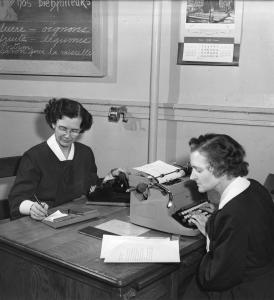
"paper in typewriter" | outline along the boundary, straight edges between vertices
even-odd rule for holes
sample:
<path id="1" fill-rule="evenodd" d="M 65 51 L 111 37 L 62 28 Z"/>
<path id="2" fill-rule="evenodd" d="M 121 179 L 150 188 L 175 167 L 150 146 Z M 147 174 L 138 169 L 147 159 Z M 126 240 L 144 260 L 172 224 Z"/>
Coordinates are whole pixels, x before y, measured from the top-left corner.
<path id="1" fill-rule="evenodd" d="M 158 182 L 161 183 L 165 183 L 179 178 L 185 175 L 184 171 L 179 168 L 172 165 L 164 162 L 160 160 L 155 161 L 155 162 L 144 165 L 143 166 L 134 168 L 136 170 L 145 173 L 154 177 L 157 178 Z M 162 177 L 160 176 L 165 175 Z"/>

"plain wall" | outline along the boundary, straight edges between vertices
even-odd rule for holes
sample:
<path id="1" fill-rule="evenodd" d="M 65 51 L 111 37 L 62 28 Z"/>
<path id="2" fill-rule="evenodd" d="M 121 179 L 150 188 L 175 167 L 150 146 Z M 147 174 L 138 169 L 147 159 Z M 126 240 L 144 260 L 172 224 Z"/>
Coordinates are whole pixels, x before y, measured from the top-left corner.
<path id="1" fill-rule="evenodd" d="M 180 13 L 181 1 L 162 1 L 159 88 L 159 113 L 157 158 L 170 162 L 184 162 L 188 160 L 188 141 L 190 137 L 209 132 L 220 132 L 230 134 L 245 146 L 247 153 L 247 159 L 250 163 L 250 176 L 263 182 L 267 174 L 274 171 L 272 166 L 274 143 L 273 135 L 274 117 L 274 87 L 273 83 L 274 59 L 274 36 L 271 31 L 274 24 L 274 1 L 244 1 L 242 32 L 239 67 L 224 66 L 185 66 L 176 64 L 178 43 L 181 38 L 180 26 L 182 21 Z M 30 147 L 46 139 L 52 133 L 44 121 L 42 111 L 46 102 L 52 97 L 68 97 L 81 101 L 94 116 L 94 124 L 91 130 L 82 136 L 81 141 L 91 146 L 95 154 L 100 176 L 104 176 L 110 169 L 116 166 L 128 168 L 145 164 L 148 158 L 149 111 L 150 91 L 152 30 L 153 18 L 153 2 L 149 0 L 137 1 L 133 0 L 109 1 L 108 21 L 108 75 L 103 78 L 85 78 L 40 76 L 0 75 L 0 155 L 5 156 L 21 154 Z M 128 109 L 128 122 L 110 123 L 106 118 L 111 105 L 126 105 Z M 0 185 L 0 193 L 4 193 L 7 189 Z"/>

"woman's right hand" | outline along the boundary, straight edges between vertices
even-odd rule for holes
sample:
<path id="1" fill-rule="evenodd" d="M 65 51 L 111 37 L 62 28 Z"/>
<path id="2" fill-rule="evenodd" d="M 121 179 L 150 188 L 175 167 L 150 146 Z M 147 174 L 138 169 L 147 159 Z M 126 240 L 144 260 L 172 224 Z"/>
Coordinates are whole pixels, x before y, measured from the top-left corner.
<path id="1" fill-rule="evenodd" d="M 30 217 L 33 219 L 37 220 L 41 220 L 45 218 L 48 214 L 48 205 L 46 203 L 42 202 L 43 207 L 38 203 L 34 201 L 30 209 Z"/>
<path id="2" fill-rule="evenodd" d="M 206 224 L 210 215 L 205 213 L 199 213 L 201 214 L 196 214 L 192 215 L 189 219 L 189 223 L 190 222 L 196 225 L 199 231 L 205 236 L 206 236 L 206 229 L 205 231 Z"/>

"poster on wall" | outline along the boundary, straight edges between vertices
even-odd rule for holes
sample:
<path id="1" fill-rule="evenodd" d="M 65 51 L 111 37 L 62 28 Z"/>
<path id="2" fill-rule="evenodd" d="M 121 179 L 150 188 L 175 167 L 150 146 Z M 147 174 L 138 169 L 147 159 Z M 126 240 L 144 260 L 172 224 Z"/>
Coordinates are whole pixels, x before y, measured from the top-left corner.
<path id="1" fill-rule="evenodd" d="M 243 1 L 239 0 L 186 0 L 182 2 L 181 17 L 181 34 L 180 41 L 178 45 L 178 51 L 177 64 L 182 65 L 190 64 L 199 65 L 226 65 L 239 66 L 240 45 L 242 21 Z"/>

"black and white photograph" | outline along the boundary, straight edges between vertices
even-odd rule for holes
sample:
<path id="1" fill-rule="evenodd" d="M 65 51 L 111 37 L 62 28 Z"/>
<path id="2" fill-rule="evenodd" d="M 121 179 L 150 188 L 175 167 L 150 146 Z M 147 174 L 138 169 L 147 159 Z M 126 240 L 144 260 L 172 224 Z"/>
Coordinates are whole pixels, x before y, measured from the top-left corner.
<path id="1" fill-rule="evenodd" d="M 274 5 L 273 0 L 0 0 L 0 289 L 0 300 L 274 300 L 274 294 Z"/>

